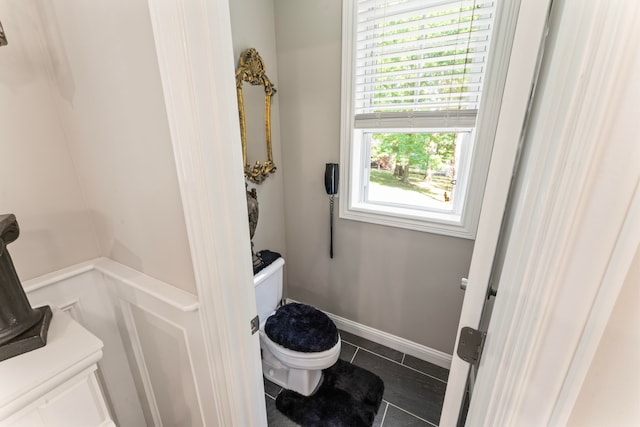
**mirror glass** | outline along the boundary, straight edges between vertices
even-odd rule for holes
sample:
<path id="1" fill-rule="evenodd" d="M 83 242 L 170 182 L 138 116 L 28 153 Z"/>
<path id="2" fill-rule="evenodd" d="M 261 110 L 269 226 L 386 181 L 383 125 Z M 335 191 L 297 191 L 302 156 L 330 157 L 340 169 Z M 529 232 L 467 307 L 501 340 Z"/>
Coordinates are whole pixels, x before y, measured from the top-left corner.
<path id="1" fill-rule="evenodd" d="M 250 181 L 258 184 L 264 181 L 270 174 L 275 172 L 276 168 L 273 162 L 271 138 L 271 96 L 277 92 L 266 75 L 261 57 L 255 49 L 249 48 L 242 52 L 236 72 L 236 83 L 243 155 L 245 177 Z"/>
<path id="2" fill-rule="evenodd" d="M 266 124 L 265 111 L 265 94 L 263 86 L 255 86 L 250 84 L 246 84 L 242 87 L 244 104 L 246 131 L 246 154 L 245 165 L 255 165 L 257 161 L 261 162 L 268 158 L 266 143 L 265 122 Z"/>

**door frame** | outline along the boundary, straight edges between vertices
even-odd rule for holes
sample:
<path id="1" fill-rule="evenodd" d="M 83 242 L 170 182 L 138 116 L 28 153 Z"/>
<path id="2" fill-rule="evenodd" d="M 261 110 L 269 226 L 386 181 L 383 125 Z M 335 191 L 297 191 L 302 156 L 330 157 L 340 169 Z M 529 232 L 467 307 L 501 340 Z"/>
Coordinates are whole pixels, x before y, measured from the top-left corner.
<path id="1" fill-rule="evenodd" d="M 214 404 L 220 425 L 265 426 L 266 420 L 258 337 L 249 333 L 249 321 L 255 313 L 246 212 L 235 88 L 229 9 L 227 1 L 185 2 L 178 0 L 148 0 L 187 226 L 210 363 L 210 378 L 217 392 Z M 578 274 L 580 265 L 591 255 L 584 250 L 571 253 L 590 230 L 571 225 L 599 220 L 583 205 L 589 201 L 602 201 L 590 193 L 590 198 L 578 197 L 591 182 L 579 168 L 563 168 L 560 161 L 548 180 L 531 178 L 527 203 L 536 202 L 535 194 L 545 198 L 544 209 L 533 209 L 538 216 L 518 219 L 526 240 L 511 239 L 508 257 L 519 261 L 501 277 L 522 278 L 522 287 L 510 290 L 505 281 L 493 312 L 495 321 L 491 321 L 487 346 L 476 385 L 478 391 L 471 404 L 468 421 L 473 425 L 504 425 L 533 416 L 543 424 L 560 424 L 568 418 L 604 327 L 619 292 L 620 277 L 628 270 L 630 255 L 638 247 L 640 198 L 638 186 L 616 193 L 628 202 L 626 212 L 622 208 L 614 221 L 608 220 L 599 236 L 608 240 L 610 252 L 598 255 L 610 262 L 600 265 L 602 276 L 588 283 L 588 298 L 576 305 L 576 297 L 552 286 L 558 274 Z M 572 96 L 569 111 L 554 111 L 566 120 L 554 120 L 553 132 L 545 137 L 573 136 L 563 148 L 582 151 L 594 171 L 595 163 L 590 161 L 604 149 L 605 143 L 594 136 L 613 123 L 613 117 L 595 121 L 607 106 L 585 106 L 581 97 Z M 622 48 L 605 44 L 639 23 L 637 7 L 630 4 L 581 5 L 580 19 L 586 19 L 583 11 L 619 20 L 584 20 L 593 27 L 592 48 L 607 49 L 622 64 L 625 60 Z M 560 316 L 571 316 L 579 312 L 573 323 L 550 337 L 545 328 Z M 549 190 L 549 182 L 567 184 L 577 195 L 560 201 Z M 563 339 L 567 356 L 561 366 L 556 366 L 557 343 L 546 338 Z M 545 381 L 553 383 L 553 391 L 533 396 L 524 393 Z M 526 12 L 537 1 L 522 0 L 520 13 L 530 22 L 535 14 Z M 558 255 L 532 267 L 529 262 L 542 253 Z M 590 78 L 606 81 L 603 67 L 595 67 Z M 586 49 L 583 67 L 594 66 L 592 51 Z M 533 292 L 544 297 L 544 304 L 531 304 Z M 562 209 L 575 208 L 576 215 L 564 217 Z M 471 279 L 474 267 L 472 262 L 467 293 L 476 286 Z M 590 95 L 606 96 L 602 84 Z M 556 96 L 574 94 L 558 86 Z M 490 201 L 491 179 L 489 175 L 486 206 Z M 522 120 L 511 124 L 512 131 L 521 126 Z M 637 172 L 628 182 L 638 182 Z M 588 148 L 577 140 L 589 140 Z M 578 283 L 584 295 L 585 281 Z M 446 420 L 440 425 L 456 425 Z M 547 368 L 547 374 L 534 375 Z M 547 139 L 547 146 L 558 139 Z M 574 284 L 565 291 L 576 291 Z M 479 227 L 478 240 L 484 235 Z M 549 99 L 555 95 L 549 88 Z"/>
<path id="2" fill-rule="evenodd" d="M 515 196 L 511 231 L 485 347 L 467 419 L 467 425 L 566 425 L 640 242 L 640 151 L 627 138 L 637 133 L 637 118 L 640 114 L 634 98 L 640 90 L 639 85 L 628 80 L 640 72 L 640 53 L 633 43 L 634 30 L 640 22 L 640 8 L 632 2 L 619 2 L 615 4 L 566 2 L 556 0 L 552 9 L 550 51 L 546 53 L 528 127 L 525 136 L 527 145 L 522 174 Z M 456 425 L 453 416 L 443 413 L 442 426 Z M 451 374 L 456 377 L 458 362 L 454 362 Z"/>
<path id="3" fill-rule="evenodd" d="M 640 73 L 640 53 L 635 36 L 640 20 L 640 7 L 634 2 L 573 2 L 556 0 L 552 11 L 549 41 L 526 135 L 525 165 L 515 197 L 511 231 L 488 335 L 467 420 L 469 425 L 566 425 L 617 299 L 640 243 L 640 147 L 634 143 L 640 111 L 636 101 L 640 86 L 634 77 Z"/>
<path id="4" fill-rule="evenodd" d="M 148 0 L 153 31 L 191 254 L 209 363 L 209 372 L 198 375 L 208 375 L 215 393 L 215 401 L 202 404 L 214 407 L 218 426 L 267 426 L 258 334 L 251 334 L 250 322 L 257 313 L 254 293 L 251 254 L 235 83 L 235 68 L 233 55 L 229 6 L 226 0 L 200 1 L 162 0 Z"/>
<path id="5" fill-rule="evenodd" d="M 498 120 L 485 190 L 459 323 L 440 422 L 441 426 L 456 426 L 467 387 L 467 381 L 470 365 L 457 356 L 457 351 L 461 328 L 467 326 L 475 329 L 479 327 L 493 265 L 514 168 L 519 151 L 521 137 L 537 75 L 551 0 L 521 0 L 517 12 L 517 20 Z"/>

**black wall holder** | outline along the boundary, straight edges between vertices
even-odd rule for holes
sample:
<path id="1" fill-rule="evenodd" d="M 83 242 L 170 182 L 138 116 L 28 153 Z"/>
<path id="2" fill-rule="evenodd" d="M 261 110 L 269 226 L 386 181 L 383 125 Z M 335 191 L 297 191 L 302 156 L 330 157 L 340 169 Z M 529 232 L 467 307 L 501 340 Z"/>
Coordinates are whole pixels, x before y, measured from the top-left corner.
<path id="1" fill-rule="evenodd" d="M 15 215 L 11 214 L 0 215 L 0 361 L 37 349 L 46 345 L 48 328 L 52 317 L 52 312 L 49 306 L 32 309 L 15 270 L 7 245 L 17 239 L 19 235 L 19 228 Z"/>
<path id="2" fill-rule="evenodd" d="M 333 258 L 333 233 L 334 211 L 334 198 L 338 191 L 339 175 L 339 165 L 336 163 L 327 163 L 325 166 L 325 173 L 324 177 L 325 189 L 330 199 L 330 258 Z"/>

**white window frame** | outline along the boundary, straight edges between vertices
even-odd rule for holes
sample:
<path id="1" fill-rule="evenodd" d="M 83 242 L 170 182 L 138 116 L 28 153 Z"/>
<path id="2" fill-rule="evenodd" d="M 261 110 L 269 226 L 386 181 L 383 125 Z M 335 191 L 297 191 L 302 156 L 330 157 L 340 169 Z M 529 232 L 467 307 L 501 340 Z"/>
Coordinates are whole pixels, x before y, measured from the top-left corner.
<path id="1" fill-rule="evenodd" d="M 341 200 L 339 204 L 339 214 L 340 218 L 469 239 L 475 238 L 500 106 L 511 46 L 511 36 L 502 36 L 509 24 L 501 20 L 500 10 L 506 2 L 497 2 L 493 39 L 490 51 L 483 92 L 493 96 L 483 96 L 475 123 L 461 128 L 446 128 L 446 132 L 456 132 L 471 128 L 476 129 L 469 159 L 471 166 L 468 174 L 458 181 L 456 189 L 463 198 L 463 207 L 460 213 L 441 213 L 434 211 L 387 206 L 364 202 L 362 198 L 365 163 L 370 161 L 364 157 L 363 143 L 354 137 L 354 105 L 355 34 L 357 7 L 357 0 L 343 0 L 342 37 L 342 65 L 340 166 L 343 172 L 340 187 Z M 429 125 L 429 120 L 422 119 L 419 131 L 437 132 L 445 130 L 438 118 Z M 407 128 L 408 132 L 416 130 Z"/>

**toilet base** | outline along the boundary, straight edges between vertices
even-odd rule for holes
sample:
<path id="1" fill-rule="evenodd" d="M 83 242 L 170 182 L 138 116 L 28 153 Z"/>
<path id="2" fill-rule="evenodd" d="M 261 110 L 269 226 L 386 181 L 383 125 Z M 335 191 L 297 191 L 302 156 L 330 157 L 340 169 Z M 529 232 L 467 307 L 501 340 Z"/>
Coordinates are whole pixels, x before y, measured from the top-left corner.
<path id="1" fill-rule="evenodd" d="M 303 370 L 288 367 L 284 365 L 270 352 L 268 348 L 262 347 L 262 366 L 264 376 L 270 381 L 286 389 L 292 390 L 304 396 L 310 396 L 319 386 L 323 377 L 322 370 Z"/>

